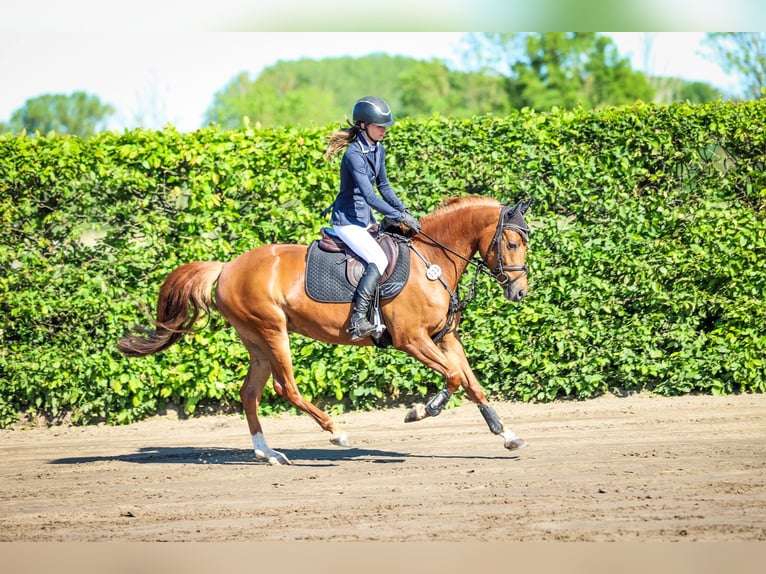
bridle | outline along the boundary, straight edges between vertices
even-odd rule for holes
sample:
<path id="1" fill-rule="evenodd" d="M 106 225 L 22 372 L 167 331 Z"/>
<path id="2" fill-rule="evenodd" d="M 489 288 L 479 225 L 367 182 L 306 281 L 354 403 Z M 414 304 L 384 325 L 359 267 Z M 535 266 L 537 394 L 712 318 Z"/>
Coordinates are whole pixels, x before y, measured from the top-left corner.
<path id="1" fill-rule="evenodd" d="M 509 220 L 508 215 L 515 215 L 514 207 L 508 206 L 503 206 L 493 238 L 489 245 L 486 253 L 482 259 L 468 258 L 450 248 L 423 231 L 418 234 L 428 239 L 434 244 L 469 264 L 474 266 L 477 274 L 481 272 L 496 279 L 503 288 L 507 287 L 528 273 L 528 265 L 505 265 L 503 255 L 503 232 L 507 230 L 518 232 L 525 246 L 529 240 L 529 229 L 522 217 Z M 494 269 L 490 269 L 486 261 L 490 256 L 493 246 L 496 250 L 496 258 L 497 264 Z M 511 280 L 509 272 L 523 272 Z M 520 222 L 512 221 L 520 218 Z"/>
<path id="2" fill-rule="evenodd" d="M 441 331 L 432 337 L 436 343 L 456 326 L 455 317 L 464 310 L 473 298 L 477 279 L 480 272 L 497 280 L 504 290 L 511 286 L 514 282 L 527 275 L 528 269 L 527 265 L 505 265 L 503 255 L 503 232 L 507 230 L 518 232 L 526 246 L 529 239 L 529 229 L 522 217 L 516 217 L 516 207 L 503 206 L 493 238 L 483 258 L 467 258 L 421 230 L 417 235 L 425 237 L 435 245 L 457 257 L 475 268 L 474 276 L 465 299 L 461 301 L 458 293 L 452 290 L 440 274 L 436 277 L 450 294 L 450 303 L 446 322 Z M 409 246 L 423 261 L 428 269 L 434 267 L 413 244 L 412 238 L 409 238 Z M 486 262 L 494 247 L 497 264 L 494 269 L 490 269 Z M 522 272 L 512 279 L 508 273 Z"/>
<path id="3" fill-rule="evenodd" d="M 499 221 L 492 241 L 489 246 L 486 254 L 481 263 L 488 270 L 484 271 L 494 277 L 500 284 L 503 288 L 507 288 L 522 277 L 528 274 L 528 265 L 505 265 L 503 257 L 503 232 L 508 230 L 517 232 L 521 237 L 524 244 L 527 245 L 529 238 L 529 229 L 521 219 L 523 225 L 512 221 L 506 221 L 509 215 L 515 215 L 513 207 L 504 206 L 501 211 Z M 496 250 L 496 255 L 497 265 L 494 269 L 490 270 L 485 262 L 488 258 L 494 246 Z M 510 272 L 522 272 L 512 279 L 508 273 Z"/>

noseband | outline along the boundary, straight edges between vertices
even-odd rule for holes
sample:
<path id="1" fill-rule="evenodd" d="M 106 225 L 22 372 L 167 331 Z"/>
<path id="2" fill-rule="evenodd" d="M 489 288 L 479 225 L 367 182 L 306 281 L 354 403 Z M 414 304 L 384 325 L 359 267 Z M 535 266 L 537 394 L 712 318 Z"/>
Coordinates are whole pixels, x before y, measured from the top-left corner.
<path id="1" fill-rule="evenodd" d="M 483 261 L 487 260 L 493 248 L 497 249 L 496 250 L 497 267 L 488 271 L 498 282 L 504 288 L 508 287 L 516 281 L 528 273 L 528 269 L 527 265 L 505 265 L 503 255 L 503 232 L 507 230 L 517 232 L 521 237 L 524 244 L 528 244 L 529 234 L 529 229 L 522 218 L 517 217 L 513 207 L 505 206 L 501 210 L 498 224 L 493 239 L 488 248 L 488 249 Z M 512 279 L 509 274 L 514 272 L 523 272 Z"/>

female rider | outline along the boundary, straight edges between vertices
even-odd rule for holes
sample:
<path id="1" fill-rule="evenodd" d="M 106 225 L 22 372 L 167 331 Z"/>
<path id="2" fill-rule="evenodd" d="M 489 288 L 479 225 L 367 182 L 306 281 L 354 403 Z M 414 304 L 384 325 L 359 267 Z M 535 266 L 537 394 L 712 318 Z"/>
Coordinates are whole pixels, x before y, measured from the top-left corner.
<path id="1" fill-rule="evenodd" d="M 387 256 L 367 230 L 376 222 L 372 210 L 403 224 L 416 232 L 420 232 L 420 224 L 412 215 L 393 190 L 387 178 L 385 167 L 385 151 L 382 143 L 388 127 L 395 123 L 390 107 L 381 97 L 365 96 L 355 103 L 352 114 L 353 124 L 335 132 L 329 138 L 325 156 L 329 161 L 337 152 L 345 148 L 340 168 L 340 189 L 332 206 L 331 223 L 336 234 L 360 257 L 366 262 L 366 269 L 358 284 L 354 298 L 354 305 L 349 332 L 353 341 L 366 337 L 375 331 L 375 327 L 368 317 L 368 311 L 382 275 L 388 265 Z"/>

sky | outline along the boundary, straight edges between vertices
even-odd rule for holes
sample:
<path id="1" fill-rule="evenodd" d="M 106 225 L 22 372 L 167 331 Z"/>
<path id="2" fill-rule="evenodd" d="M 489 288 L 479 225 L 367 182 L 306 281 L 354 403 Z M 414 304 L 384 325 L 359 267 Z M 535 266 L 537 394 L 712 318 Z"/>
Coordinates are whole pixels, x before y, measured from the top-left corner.
<path id="1" fill-rule="evenodd" d="M 364 55 L 381 52 L 427 60 L 437 58 L 456 70 L 461 64 L 459 48 L 464 32 L 196 32 L 163 34 L 155 32 L 70 35 L 53 31 L 43 39 L 34 33 L 22 32 L 3 34 L 0 40 L 0 77 L 4 79 L 0 95 L 0 121 L 8 121 L 13 111 L 23 106 L 26 100 L 47 93 L 70 93 L 79 89 L 95 95 L 103 102 L 111 104 L 117 110 L 108 127 L 119 130 L 135 127 L 160 128 L 169 123 L 181 131 L 192 131 L 202 126 L 204 114 L 215 96 L 233 77 L 244 71 L 255 77 L 262 69 L 281 60 Z M 703 56 L 706 50 L 700 43 L 705 34 L 697 32 L 610 33 L 622 56 L 630 57 L 634 68 L 662 76 L 675 76 L 709 83 L 726 92 L 736 91 L 736 86 L 714 61 Z M 359 95 L 349 94 L 349 106 Z"/>

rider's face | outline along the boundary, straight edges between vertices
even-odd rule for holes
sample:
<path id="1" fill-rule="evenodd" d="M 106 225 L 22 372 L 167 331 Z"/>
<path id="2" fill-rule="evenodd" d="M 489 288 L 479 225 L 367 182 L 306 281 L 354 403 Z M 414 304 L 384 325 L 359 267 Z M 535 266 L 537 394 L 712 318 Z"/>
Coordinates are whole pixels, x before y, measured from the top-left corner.
<path id="1" fill-rule="evenodd" d="M 374 124 L 366 124 L 367 128 L 366 132 L 375 143 L 380 142 L 384 139 L 387 129 L 385 126 L 381 126 Z"/>

